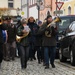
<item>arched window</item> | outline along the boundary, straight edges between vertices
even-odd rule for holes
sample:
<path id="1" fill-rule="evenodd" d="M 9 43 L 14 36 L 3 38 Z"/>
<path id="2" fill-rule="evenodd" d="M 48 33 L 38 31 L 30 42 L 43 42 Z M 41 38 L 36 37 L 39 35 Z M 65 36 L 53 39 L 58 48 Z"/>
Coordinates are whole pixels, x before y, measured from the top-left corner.
<path id="1" fill-rule="evenodd" d="M 71 15 L 71 7 L 69 5 L 68 10 L 68 15 Z"/>

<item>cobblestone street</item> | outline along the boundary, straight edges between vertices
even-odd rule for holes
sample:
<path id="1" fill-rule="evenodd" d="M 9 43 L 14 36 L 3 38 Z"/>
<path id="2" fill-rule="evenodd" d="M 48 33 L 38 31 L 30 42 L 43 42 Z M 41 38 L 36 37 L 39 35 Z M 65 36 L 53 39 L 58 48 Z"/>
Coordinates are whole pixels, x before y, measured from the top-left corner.
<path id="1" fill-rule="evenodd" d="M 75 68 L 70 66 L 71 65 L 67 66 L 65 65 L 60 63 L 57 59 L 55 63 L 56 67 L 55 69 L 54 69 L 50 67 L 50 69 L 47 69 L 45 70 L 42 64 L 38 64 L 37 61 L 34 61 L 30 62 L 29 60 L 27 69 L 23 70 L 21 70 L 20 59 L 16 59 L 15 61 L 11 61 L 9 62 L 3 61 L 1 70 L 0 71 L 0 75 L 75 75 Z"/>

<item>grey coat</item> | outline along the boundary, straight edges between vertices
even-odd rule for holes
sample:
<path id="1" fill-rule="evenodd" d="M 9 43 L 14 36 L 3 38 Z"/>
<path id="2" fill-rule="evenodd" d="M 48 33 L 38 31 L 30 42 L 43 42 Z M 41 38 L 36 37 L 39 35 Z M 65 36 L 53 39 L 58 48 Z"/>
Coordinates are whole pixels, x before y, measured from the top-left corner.
<path id="1" fill-rule="evenodd" d="M 46 26 L 47 28 L 47 23 L 48 22 L 44 23 L 41 27 L 38 32 L 39 34 L 43 35 L 42 41 L 43 39 L 42 44 L 42 46 L 56 46 L 56 33 L 57 33 L 54 27 L 51 27 L 52 31 L 52 34 L 51 35 L 53 36 L 49 37 L 45 36 Z"/>

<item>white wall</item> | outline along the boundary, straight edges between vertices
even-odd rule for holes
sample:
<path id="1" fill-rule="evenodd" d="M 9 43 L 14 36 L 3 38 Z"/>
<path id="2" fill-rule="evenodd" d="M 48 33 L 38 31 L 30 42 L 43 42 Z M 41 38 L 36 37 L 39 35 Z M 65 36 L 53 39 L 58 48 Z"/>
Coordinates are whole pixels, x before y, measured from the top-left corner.
<path id="1" fill-rule="evenodd" d="M 22 10 L 24 13 L 24 15 L 20 15 L 24 18 L 27 18 L 27 0 L 22 0 Z"/>
<path id="2" fill-rule="evenodd" d="M 36 6 L 29 8 L 29 17 L 32 16 L 36 19 L 38 19 L 38 9 L 37 11 Z"/>
<path id="3" fill-rule="evenodd" d="M 16 10 L 14 9 L 17 9 L 19 7 L 21 10 L 21 0 L 14 0 L 14 8 L 12 9 L 10 9 L 10 14 L 8 15 L 11 15 L 16 16 L 17 14 Z M 0 8 L 8 8 L 8 0 L 1 0 L 0 3 Z M 7 15 L 6 13 L 5 15 Z"/>

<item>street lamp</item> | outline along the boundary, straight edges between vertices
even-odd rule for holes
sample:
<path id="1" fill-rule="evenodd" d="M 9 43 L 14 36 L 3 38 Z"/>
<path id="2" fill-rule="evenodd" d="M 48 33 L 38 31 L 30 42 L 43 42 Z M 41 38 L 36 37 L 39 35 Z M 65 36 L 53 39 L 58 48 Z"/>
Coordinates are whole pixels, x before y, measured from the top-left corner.
<path id="1" fill-rule="evenodd" d="M 18 16 L 19 16 L 20 10 L 19 8 L 16 9 L 17 15 Z"/>
<path id="2" fill-rule="evenodd" d="M 38 21 L 40 17 L 40 3 L 43 1 L 41 0 L 37 0 L 37 4 L 38 14 Z"/>

